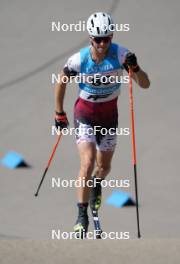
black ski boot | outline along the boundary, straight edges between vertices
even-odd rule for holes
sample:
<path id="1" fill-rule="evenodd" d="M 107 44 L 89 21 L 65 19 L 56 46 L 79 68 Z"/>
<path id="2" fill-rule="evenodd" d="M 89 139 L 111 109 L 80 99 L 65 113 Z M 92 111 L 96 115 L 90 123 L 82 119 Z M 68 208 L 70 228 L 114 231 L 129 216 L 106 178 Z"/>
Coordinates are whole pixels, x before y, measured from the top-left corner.
<path id="1" fill-rule="evenodd" d="M 75 225 L 74 226 L 74 231 L 76 234 L 76 238 L 79 238 L 84 239 L 86 236 L 86 234 L 88 230 L 89 222 L 87 213 L 88 203 L 78 203 L 77 206 L 78 204 L 79 212 L 78 217 Z"/>

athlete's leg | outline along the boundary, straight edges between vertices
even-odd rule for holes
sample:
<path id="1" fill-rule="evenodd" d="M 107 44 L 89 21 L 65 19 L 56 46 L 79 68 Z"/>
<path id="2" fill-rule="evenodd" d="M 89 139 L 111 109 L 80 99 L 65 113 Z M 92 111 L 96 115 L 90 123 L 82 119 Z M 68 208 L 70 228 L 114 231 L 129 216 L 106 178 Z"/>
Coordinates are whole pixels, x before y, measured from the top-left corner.
<path id="1" fill-rule="evenodd" d="M 87 184 L 87 182 L 91 177 L 94 166 L 96 154 L 96 147 L 94 143 L 90 142 L 81 142 L 77 145 L 78 147 L 80 158 L 80 170 L 79 172 L 78 179 L 80 182 L 79 187 L 77 187 L 78 204 L 78 216 L 74 229 L 75 232 L 78 232 L 80 237 L 83 238 L 83 234 L 86 234 L 88 227 L 89 223 L 87 209 L 88 209 L 89 195 L 89 188 Z"/>
<path id="2" fill-rule="evenodd" d="M 81 232 L 80 236 L 82 237 L 82 233 L 87 232 L 89 223 L 87 209 L 88 209 L 89 195 L 89 188 L 87 184 L 87 182 L 91 177 L 95 162 L 96 154 L 96 145 L 95 138 L 92 132 L 92 128 L 90 125 L 82 123 L 78 120 L 75 120 L 75 124 L 78 129 L 78 134 L 76 134 L 76 141 L 79 153 L 80 159 L 80 168 L 78 178 L 78 179 L 80 183 L 78 188 L 77 186 L 78 206 L 78 216 L 74 229 L 75 232 Z"/>
<path id="3" fill-rule="evenodd" d="M 99 209 L 101 205 L 102 195 L 101 181 L 107 176 L 110 171 L 111 167 L 111 163 L 115 148 L 116 144 L 116 135 L 109 135 L 109 134 L 104 137 L 101 140 L 100 144 L 97 145 L 96 162 L 96 166 L 93 178 L 94 180 L 94 188 L 91 189 L 90 201 L 90 205 L 92 209 L 98 210 Z"/>
<path id="4" fill-rule="evenodd" d="M 103 179 L 107 176 L 110 171 L 111 167 L 111 163 L 112 159 L 115 149 L 117 141 L 117 136 L 115 135 L 106 134 L 101 140 L 99 145 L 97 145 L 96 161 L 96 165 L 95 174 L 97 178 L 101 178 Z"/>
<path id="5" fill-rule="evenodd" d="M 110 171 L 111 167 L 111 163 L 114 152 L 114 150 L 106 151 L 102 151 L 98 150 L 96 156 L 96 165 L 95 172 L 96 178 L 100 178 L 103 179 L 107 176 Z"/>
<path id="6" fill-rule="evenodd" d="M 96 156 L 96 167 L 94 173 L 93 179 L 94 181 L 94 186 L 91 190 L 90 200 L 90 204 L 91 208 L 97 210 L 99 209 L 101 205 L 102 195 L 101 181 L 107 176 L 110 171 L 111 167 L 111 162 L 113 155 L 114 151 L 102 151 L 98 150 Z"/>
<path id="7" fill-rule="evenodd" d="M 80 169 L 78 177 L 78 180 L 86 184 L 81 184 L 77 189 L 78 202 L 81 203 L 88 203 L 89 199 L 89 188 L 86 183 L 91 177 L 94 167 L 95 160 L 96 156 L 96 147 L 94 143 L 90 142 L 82 142 L 77 145 L 78 147 L 80 158 Z"/>

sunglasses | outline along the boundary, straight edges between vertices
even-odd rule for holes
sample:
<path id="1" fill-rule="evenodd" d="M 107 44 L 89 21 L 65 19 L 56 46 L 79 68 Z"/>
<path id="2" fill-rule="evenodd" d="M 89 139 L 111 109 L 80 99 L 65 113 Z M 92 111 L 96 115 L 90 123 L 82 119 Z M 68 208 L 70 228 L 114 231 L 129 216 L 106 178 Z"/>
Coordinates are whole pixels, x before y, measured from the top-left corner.
<path id="1" fill-rule="evenodd" d="M 104 43 L 108 43 L 109 42 L 111 38 L 109 37 L 93 37 L 92 39 L 98 44 L 100 44 L 103 40 Z"/>

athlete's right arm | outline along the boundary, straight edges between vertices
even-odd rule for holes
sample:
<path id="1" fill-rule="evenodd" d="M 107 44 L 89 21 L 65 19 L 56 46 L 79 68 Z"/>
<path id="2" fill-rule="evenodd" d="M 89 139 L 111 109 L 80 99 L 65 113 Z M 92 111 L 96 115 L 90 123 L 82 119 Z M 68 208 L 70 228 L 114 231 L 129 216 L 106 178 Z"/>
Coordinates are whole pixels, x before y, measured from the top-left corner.
<path id="1" fill-rule="evenodd" d="M 67 80 L 67 75 L 63 72 L 65 71 L 61 71 L 60 76 L 60 81 L 56 84 L 55 89 L 55 111 L 60 113 L 64 111 L 63 105 L 65 93 L 67 83 L 63 81 L 66 77 Z M 63 77 L 66 76 L 65 78 Z"/>
<path id="2" fill-rule="evenodd" d="M 79 73 L 80 69 L 80 52 L 76 53 L 70 57 L 64 67 L 63 71 L 61 71 L 60 75 L 60 79 L 59 83 L 56 84 L 55 91 L 55 108 L 56 112 L 63 112 L 64 110 L 63 105 L 65 93 L 66 88 L 67 84 L 66 80 L 77 75 Z"/>
<path id="3" fill-rule="evenodd" d="M 67 83 L 70 79 L 70 78 L 75 76 L 79 73 L 80 65 L 80 54 L 78 53 L 76 53 L 68 59 L 68 60 L 64 67 L 63 71 L 61 71 L 59 81 L 56 85 L 55 88 L 55 125 L 58 129 L 60 126 L 60 129 L 66 128 L 68 125 L 68 120 L 66 114 L 66 113 L 64 110 L 64 100 Z"/>
<path id="4" fill-rule="evenodd" d="M 63 105 L 65 93 L 66 87 L 66 82 L 63 81 L 64 76 L 68 77 L 66 75 L 63 70 L 62 72 L 61 70 L 60 77 L 60 81 L 56 84 L 55 91 L 55 125 L 57 129 L 60 129 L 67 128 L 69 123 L 67 118 L 66 114 L 63 109 Z"/>

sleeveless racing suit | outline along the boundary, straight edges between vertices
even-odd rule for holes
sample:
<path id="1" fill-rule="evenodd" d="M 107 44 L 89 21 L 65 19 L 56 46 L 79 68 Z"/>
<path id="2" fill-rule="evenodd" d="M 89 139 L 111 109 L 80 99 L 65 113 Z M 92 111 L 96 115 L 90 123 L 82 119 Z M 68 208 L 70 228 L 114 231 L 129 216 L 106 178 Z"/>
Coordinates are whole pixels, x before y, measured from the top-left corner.
<path id="1" fill-rule="evenodd" d="M 92 142 L 96 144 L 96 148 L 101 151 L 106 151 L 110 150 L 113 151 L 116 145 L 116 134 L 109 133 L 109 129 L 116 129 L 118 125 L 118 117 L 117 100 L 121 90 L 121 83 L 116 81 L 118 77 L 122 77 L 124 68 L 123 63 L 125 55 L 128 51 L 128 49 L 114 43 L 111 44 L 106 55 L 102 62 L 98 64 L 93 61 L 91 54 L 91 46 L 83 48 L 79 52 L 70 57 L 64 67 L 64 73 L 68 76 L 74 76 L 79 75 L 82 80 L 79 84 L 79 95 L 74 107 L 74 120 L 75 128 L 78 128 L 78 133 L 76 133 L 76 141 L 78 145 L 81 142 Z"/>

